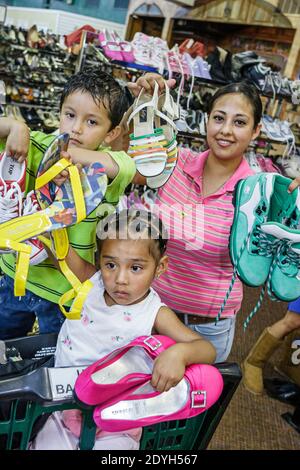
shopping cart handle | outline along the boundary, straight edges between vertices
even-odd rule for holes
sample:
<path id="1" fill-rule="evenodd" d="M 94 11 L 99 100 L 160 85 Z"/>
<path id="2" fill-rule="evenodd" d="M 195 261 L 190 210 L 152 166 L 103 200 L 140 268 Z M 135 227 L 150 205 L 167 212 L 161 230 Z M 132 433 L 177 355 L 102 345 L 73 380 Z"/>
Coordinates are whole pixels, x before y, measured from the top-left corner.
<path id="1" fill-rule="evenodd" d="M 25 375 L 23 375 L 13 378 L 0 381 L 0 400 L 15 399 L 22 399 L 45 402 L 52 401 L 73 401 L 73 390 L 75 382 L 78 376 L 86 366 L 72 366 L 70 367 L 46 368 L 46 367 L 37 369 Z"/>
<path id="2" fill-rule="evenodd" d="M 51 391 L 47 368 L 39 368 L 25 375 L 0 381 L 0 400 L 17 399 L 22 399 L 40 401 L 52 401 L 52 393 Z"/>

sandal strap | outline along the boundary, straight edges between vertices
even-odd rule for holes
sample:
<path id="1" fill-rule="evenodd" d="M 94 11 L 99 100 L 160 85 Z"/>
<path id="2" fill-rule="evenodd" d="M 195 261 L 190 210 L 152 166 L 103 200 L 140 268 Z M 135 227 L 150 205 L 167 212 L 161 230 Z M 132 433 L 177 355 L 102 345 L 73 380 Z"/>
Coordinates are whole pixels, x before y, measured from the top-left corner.
<path id="1" fill-rule="evenodd" d="M 138 114 L 139 114 L 142 109 L 146 107 L 152 107 L 157 110 L 158 94 L 158 88 L 159 88 L 157 83 L 155 80 L 154 90 L 153 94 L 152 99 L 147 102 L 141 103 L 140 105 L 138 104 L 144 91 L 143 87 L 140 92 L 136 101 L 136 105 L 135 103 L 134 108 L 127 121 L 127 125 L 129 128 L 129 125 L 132 119 Z"/>
<path id="2" fill-rule="evenodd" d="M 78 223 L 86 218 L 86 211 L 85 200 L 84 198 L 82 185 L 78 168 L 73 165 L 69 167 L 70 180 L 73 194 L 76 211 L 77 223 Z"/>
<path id="3" fill-rule="evenodd" d="M 164 139 L 165 138 L 163 135 L 159 135 L 161 136 L 150 137 L 143 139 L 133 139 L 129 141 L 129 146 L 141 145 L 145 145 L 145 144 L 161 142 L 162 138 Z"/>
<path id="4" fill-rule="evenodd" d="M 130 140 L 134 140 L 147 139 L 155 138 L 162 135 L 163 133 L 163 129 L 161 128 L 155 128 L 153 133 L 143 135 L 139 136 L 135 136 L 132 132 L 130 135 Z"/>
<path id="5" fill-rule="evenodd" d="M 40 176 L 36 178 L 35 187 L 35 189 L 38 189 L 44 186 L 53 179 L 60 173 L 65 169 L 71 166 L 71 162 L 66 159 L 63 158 L 58 161 Z"/>
<path id="6" fill-rule="evenodd" d="M 44 173 L 36 179 L 35 189 L 38 189 L 44 186 L 54 178 L 62 171 L 67 168 L 69 170 L 71 186 L 73 194 L 74 202 L 76 210 L 77 222 L 82 221 L 86 216 L 86 211 L 85 204 L 81 182 L 78 168 L 69 161 L 63 158 L 57 162 Z"/>
<path id="7" fill-rule="evenodd" d="M 38 237 L 53 253 L 57 260 L 62 273 L 73 287 L 71 289 L 61 296 L 58 303 L 61 311 L 67 318 L 73 320 L 80 319 L 80 315 L 85 301 L 88 294 L 93 285 L 93 284 L 89 279 L 82 283 L 71 270 L 65 260 L 69 249 L 69 241 L 66 228 L 64 228 L 52 231 L 52 242 L 47 238 L 43 236 Z M 64 304 L 74 299 L 69 312 L 64 308 Z"/>
<path id="8" fill-rule="evenodd" d="M 14 296 L 23 296 L 25 293 L 25 288 L 28 272 L 30 261 L 30 256 L 32 248 L 28 245 L 24 243 L 17 242 L 7 239 L 0 239 L 0 244 L 1 248 L 10 248 L 18 253 L 16 264 L 15 276 L 14 287 Z"/>
<path id="9" fill-rule="evenodd" d="M 159 149 L 162 147 L 167 147 L 168 143 L 167 139 L 163 141 L 150 143 L 142 145 L 135 145 L 131 146 L 128 152 L 134 152 L 140 150 L 145 151 L 149 151 L 153 149 Z"/>
<path id="10" fill-rule="evenodd" d="M 62 312 L 68 319 L 73 320 L 77 320 L 81 318 L 81 314 L 83 305 L 90 290 L 93 286 L 93 283 L 89 280 L 87 280 L 82 283 L 80 288 L 77 291 L 73 288 L 68 291 L 60 297 L 59 302 L 59 306 Z M 69 312 L 65 309 L 63 305 L 73 299 L 74 299 L 71 308 Z"/>
<path id="11" fill-rule="evenodd" d="M 176 125 L 172 119 L 167 116 L 167 115 L 162 113 L 161 111 L 157 110 L 156 113 L 156 115 L 165 121 L 173 128 L 175 133 L 178 131 Z"/>
<path id="12" fill-rule="evenodd" d="M 166 153 L 160 152 L 160 153 L 158 152 L 150 156 L 148 155 L 143 155 L 143 154 L 135 156 L 133 159 L 136 163 L 139 162 L 143 162 L 143 160 L 148 160 L 148 162 L 150 161 L 165 162 L 166 160 Z"/>

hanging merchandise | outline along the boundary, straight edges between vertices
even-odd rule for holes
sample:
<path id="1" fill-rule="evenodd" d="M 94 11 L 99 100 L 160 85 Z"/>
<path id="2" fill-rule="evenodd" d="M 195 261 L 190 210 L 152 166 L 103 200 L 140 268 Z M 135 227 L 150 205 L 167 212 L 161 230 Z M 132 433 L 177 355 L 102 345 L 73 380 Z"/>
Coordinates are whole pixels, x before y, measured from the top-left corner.
<path id="1" fill-rule="evenodd" d="M 266 288 L 271 299 L 277 299 L 285 301 L 291 301 L 300 297 L 300 281 L 298 277 L 300 266 L 300 232 L 299 228 L 300 222 L 300 192 L 299 188 L 290 193 L 287 189 L 291 183 L 290 179 L 274 173 L 260 173 L 240 181 L 236 186 L 234 204 L 235 208 L 234 219 L 230 236 L 230 254 L 234 268 L 232 280 L 218 315 L 219 319 L 233 286 L 237 275 L 247 286 L 256 287 L 263 285 L 259 299 L 256 306 L 249 315 L 244 324 L 245 329 L 260 307 Z"/>

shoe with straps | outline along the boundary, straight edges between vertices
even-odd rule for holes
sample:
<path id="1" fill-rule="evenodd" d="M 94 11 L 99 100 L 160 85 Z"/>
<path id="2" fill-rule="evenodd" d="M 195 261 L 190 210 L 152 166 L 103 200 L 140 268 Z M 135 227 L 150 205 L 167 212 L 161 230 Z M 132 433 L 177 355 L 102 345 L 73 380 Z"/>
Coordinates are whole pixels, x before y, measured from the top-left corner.
<path id="1" fill-rule="evenodd" d="M 136 389 L 151 380 L 152 369 L 154 360 L 158 357 L 160 353 L 176 343 L 173 340 L 165 336 L 159 335 L 141 336 L 132 341 L 128 344 L 111 352 L 84 370 L 77 378 L 74 389 L 74 395 L 79 402 L 88 405 L 99 405 L 116 399 L 120 400 Z"/>
<path id="2" fill-rule="evenodd" d="M 217 401 L 221 394 L 223 387 L 223 379 L 218 369 L 211 365 L 201 364 L 194 364 L 187 367 L 183 378 L 177 385 L 166 392 L 158 392 L 148 383 L 142 385 L 131 392 L 124 398 L 120 397 L 105 404 L 95 408 L 93 416 L 95 422 L 102 430 L 109 431 L 120 432 L 141 426 L 147 426 L 162 422 L 174 420 L 181 420 L 193 417 L 204 412 L 208 409 Z"/>

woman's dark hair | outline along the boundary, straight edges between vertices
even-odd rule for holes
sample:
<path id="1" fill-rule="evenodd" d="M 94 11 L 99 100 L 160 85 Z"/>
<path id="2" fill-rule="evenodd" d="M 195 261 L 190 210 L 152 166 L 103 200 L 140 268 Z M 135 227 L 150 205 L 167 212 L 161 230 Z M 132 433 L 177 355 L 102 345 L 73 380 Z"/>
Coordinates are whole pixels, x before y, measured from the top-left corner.
<path id="1" fill-rule="evenodd" d="M 126 209 L 119 212 L 114 212 L 101 221 L 97 227 L 97 236 L 99 240 L 99 251 L 101 251 L 101 245 L 105 239 L 112 239 L 151 240 L 150 249 L 150 253 L 157 262 L 162 257 L 165 252 L 168 238 L 168 233 L 161 220 L 152 212 L 131 207 L 130 209 Z"/>
<path id="2" fill-rule="evenodd" d="M 126 87 L 122 87 L 112 76 L 100 70 L 92 69 L 85 69 L 70 78 L 63 89 L 60 101 L 60 110 L 68 96 L 77 91 L 89 93 L 98 107 L 101 102 L 106 109 L 107 109 L 110 120 L 112 124 L 111 129 L 120 124 L 124 114 L 128 109 L 132 102 L 131 96 Z"/>
<path id="3" fill-rule="evenodd" d="M 207 111 L 208 115 L 210 114 L 216 101 L 221 97 L 227 94 L 238 93 L 244 95 L 248 100 L 252 107 L 253 111 L 254 124 L 254 128 L 256 128 L 260 121 L 262 116 L 262 104 L 260 96 L 258 90 L 251 83 L 246 81 L 236 83 L 232 83 L 218 89 L 214 95 L 210 99 L 208 103 Z"/>

